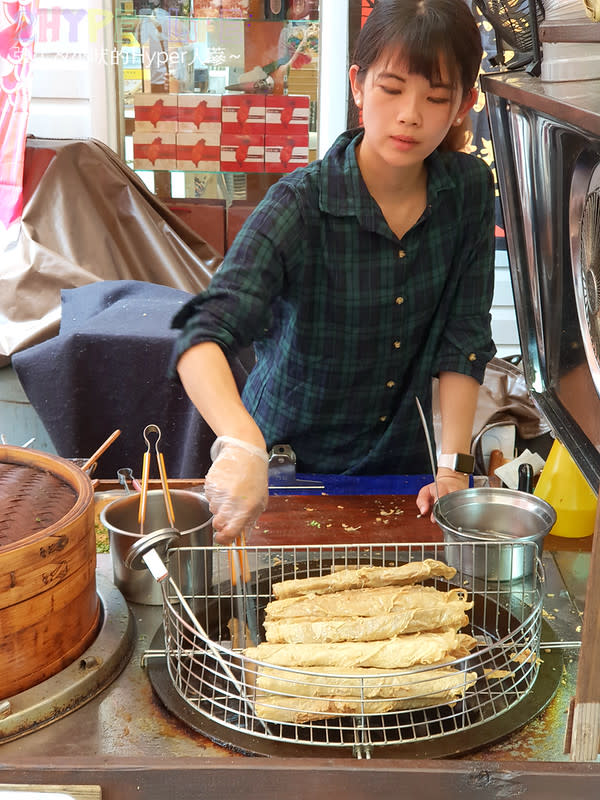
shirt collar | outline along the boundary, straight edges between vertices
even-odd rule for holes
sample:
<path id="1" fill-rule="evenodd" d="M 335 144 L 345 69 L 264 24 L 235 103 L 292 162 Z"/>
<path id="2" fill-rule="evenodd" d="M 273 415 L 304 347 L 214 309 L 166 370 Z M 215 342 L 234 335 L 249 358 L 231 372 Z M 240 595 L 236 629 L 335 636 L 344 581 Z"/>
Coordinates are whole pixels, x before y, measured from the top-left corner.
<path id="1" fill-rule="evenodd" d="M 377 206 L 368 192 L 359 170 L 356 157 L 356 147 L 363 137 L 364 129 L 360 128 L 347 131 L 340 135 L 323 158 L 321 167 L 320 210 L 338 216 L 371 216 L 370 207 Z M 426 160 L 428 172 L 427 199 L 429 207 L 434 207 L 437 203 L 441 192 L 454 189 L 456 184 L 446 165 L 447 156 L 436 149 Z"/>

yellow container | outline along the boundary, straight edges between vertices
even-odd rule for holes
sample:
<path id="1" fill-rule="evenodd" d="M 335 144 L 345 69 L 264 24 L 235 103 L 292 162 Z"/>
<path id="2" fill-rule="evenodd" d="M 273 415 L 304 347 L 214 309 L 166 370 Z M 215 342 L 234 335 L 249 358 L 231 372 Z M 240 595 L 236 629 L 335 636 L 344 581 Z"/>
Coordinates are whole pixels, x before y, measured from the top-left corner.
<path id="1" fill-rule="evenodd" d="M 585 537 L 593 534 L 595 521 L 597 502 L 596 496 L 567 450 L 559 441 L 555 439 L 536 486 L 534 494 L 548 502 L 557 511 L 557 520 L 550 533 L 556 536 L 575 538 Z"/>

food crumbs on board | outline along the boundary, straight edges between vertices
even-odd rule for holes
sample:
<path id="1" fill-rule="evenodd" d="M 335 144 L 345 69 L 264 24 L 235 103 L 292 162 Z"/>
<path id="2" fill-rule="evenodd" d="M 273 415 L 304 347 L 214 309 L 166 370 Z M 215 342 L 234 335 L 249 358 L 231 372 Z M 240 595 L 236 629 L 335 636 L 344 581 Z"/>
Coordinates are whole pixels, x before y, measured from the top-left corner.
<path id="1" fill-rule="evenodd" d="M 308 522 L 308 525 L 312 527 L 316 527 L 320 528 L 322 524 L 315 520 L 312 520 Z"/>
<path id="2" fill-rule="evenodd" d="M 305 511 L 310 512 L 314 511 L 314 508 L 310 507 L 305 507 Z"/>
<path id="3" fill-rule="evenodd" d="M 547 593 L 546 597 L 555 597 L 555 593 Z"/>
<path id="4" fill-rule="evenodd" d="M 422 515 L 420 513 L 416 515 L 416 518 L 421 518 Z"/>
<path id="5" fill-rule="evenodd" d="M 575 630 L 576 630 L 577 633 L 580 633 L 581 631 L 582 626 L 580 625 L 578 625 Z"/>
<path id="6" fill-rule="evenodd" d="M 342 523 L 342 527 L 345 531 L 349 532 L 353 532 L 358 530 L 362 527 L 360 525 L 358 526 L 350 526 L 344 523 Z"/>
<path id="7" fill-rule="evenodd" d="M 340 505 L 338 505 L 337 508 L 339 509 L 343 509 L 344 507 Z"/>

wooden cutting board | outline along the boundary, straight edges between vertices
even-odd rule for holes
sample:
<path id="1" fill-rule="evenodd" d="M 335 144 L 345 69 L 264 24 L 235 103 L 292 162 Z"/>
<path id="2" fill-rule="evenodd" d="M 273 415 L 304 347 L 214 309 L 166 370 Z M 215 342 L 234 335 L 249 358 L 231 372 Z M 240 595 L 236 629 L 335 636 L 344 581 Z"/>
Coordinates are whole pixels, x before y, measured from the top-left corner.
<path id="1" fill-rule="evenodd" d="M 297 496 L 271 496 L 267 509 L 259 519 L 252 533 L 247 538 L 247 545 L 321 544 L 329 543 L 345 544 L 416 542 L 443 542 L 441 531 L 437 525 L 419 514 L 414 495 L 337 495 Z"/>

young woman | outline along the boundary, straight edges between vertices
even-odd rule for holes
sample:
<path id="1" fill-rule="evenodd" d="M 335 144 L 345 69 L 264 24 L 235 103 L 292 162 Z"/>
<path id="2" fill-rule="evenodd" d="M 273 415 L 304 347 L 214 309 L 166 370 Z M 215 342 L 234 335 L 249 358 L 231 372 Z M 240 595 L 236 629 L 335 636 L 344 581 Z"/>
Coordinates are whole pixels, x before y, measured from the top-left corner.
<path id="1" fill-rule="evenodd" d="M 207 290 L 183 307 L 173 325 L 183 329 L 176 347 L 177 369 L 188 394 L 217 437 L 205 486 L 219 543 L 229 542 L 254 523 L 267 503 L 267 450 L 281 442 L 293 446 L 299 471 L 344 474 L 417 474 L 430 472 L 426 443 L 414 397 L 419 397 L 431 423 L 432 377 L 439 376 L 443 461 L 454 467 L 453 454 L 468 453 L 479 385 L 495 348 L 491 339 L 489 311 L 493 292 L 494 195 L 492 175 L 483 160 L 451 149 L 476 98 L 476 83 L 482 52 L 477 26 L 464 0 L 379 0 L 359 35 L 349 75 L 354 101 L 362 113 L 363 128 L 342 133 L 323 159 L 278 180 L 249 218 Z M 257 361 L 240 398 L 226 355 L 254 343 Z M 468 486 L 468 475 L 440 465 L 436 476 L 440 495 Z M 432 484 L 420 491 L 416 502 L 422 514 L 429 512 L 436 495 Z"/>

